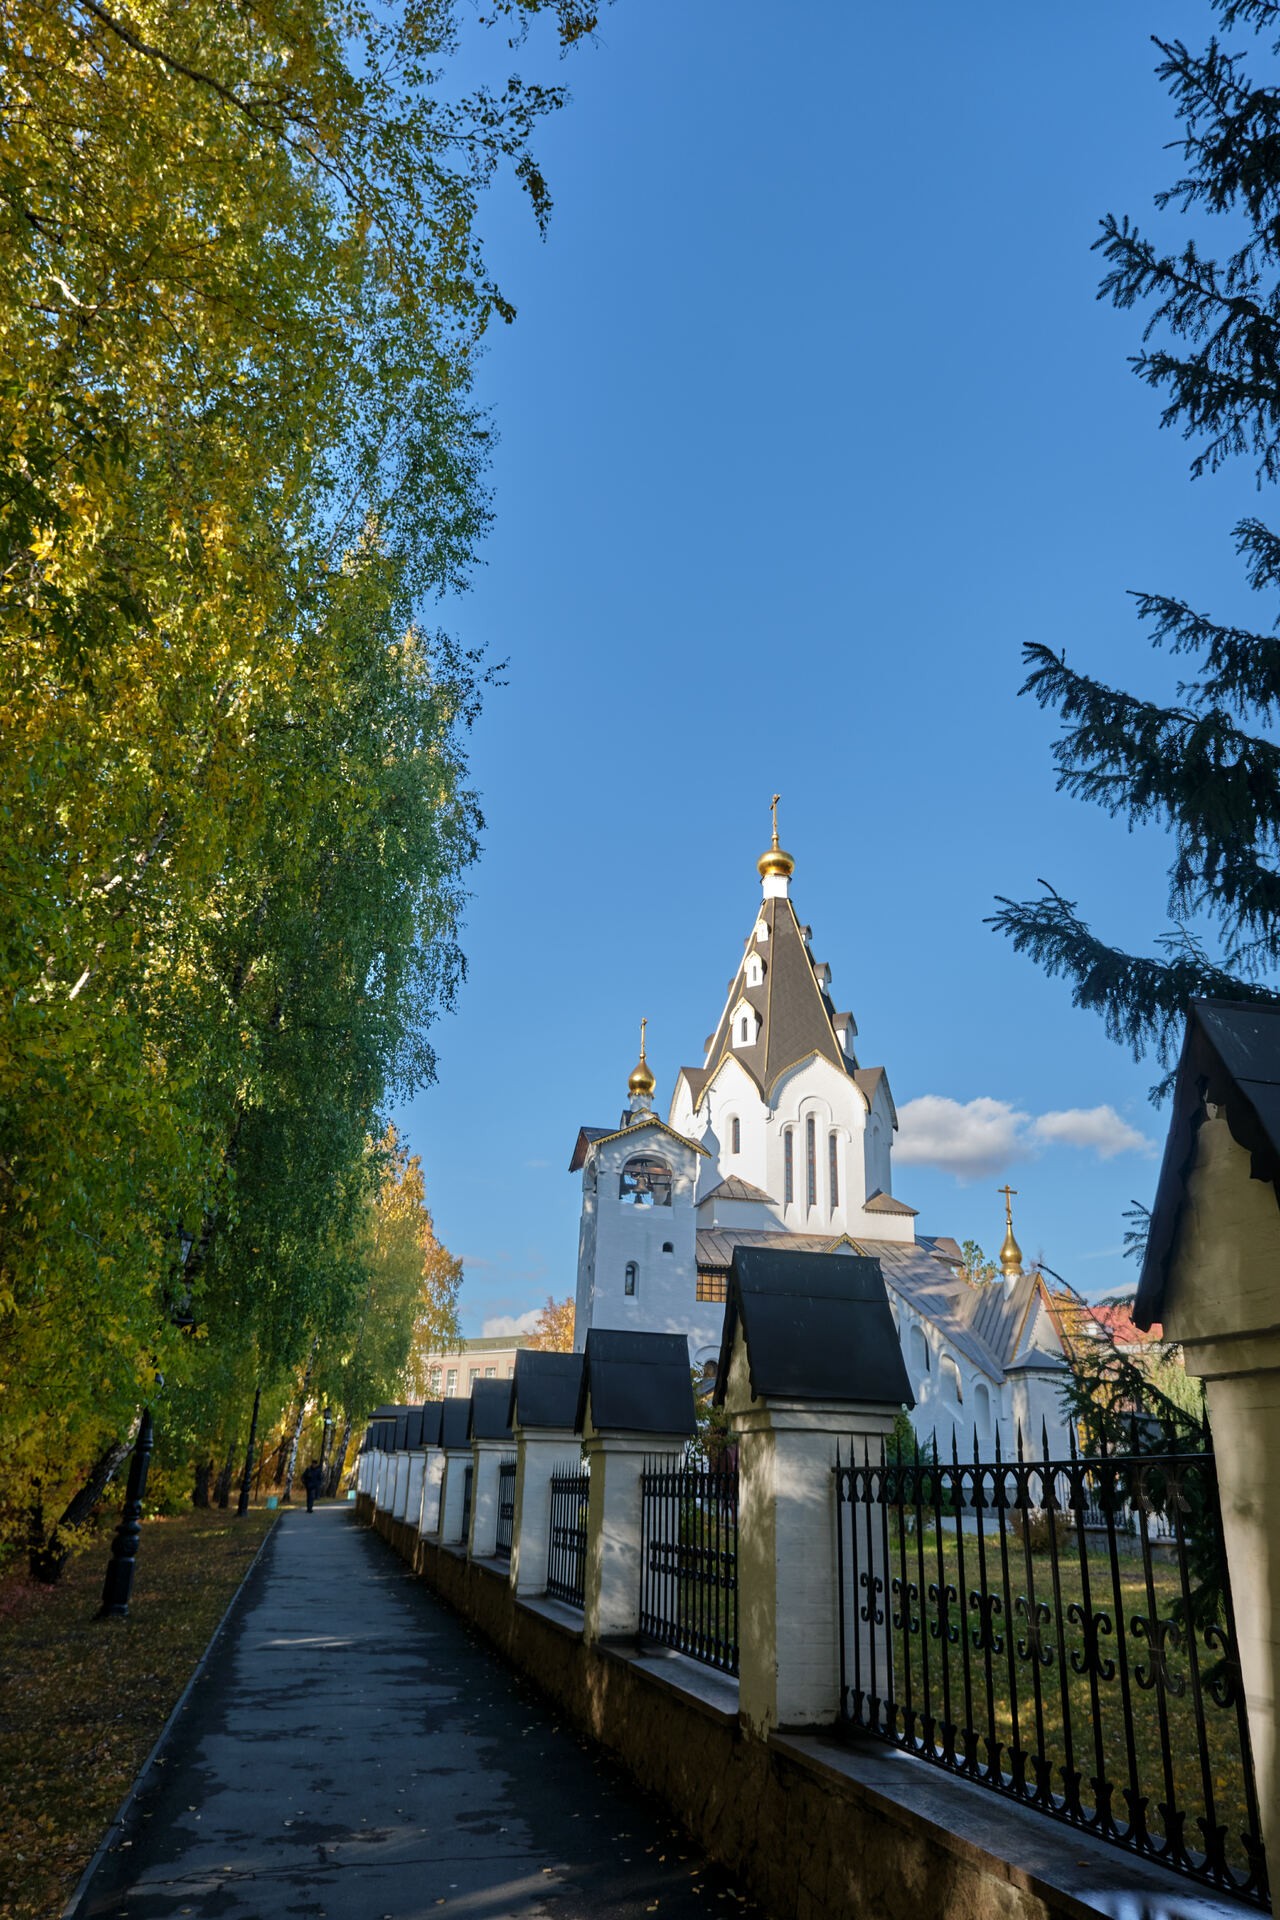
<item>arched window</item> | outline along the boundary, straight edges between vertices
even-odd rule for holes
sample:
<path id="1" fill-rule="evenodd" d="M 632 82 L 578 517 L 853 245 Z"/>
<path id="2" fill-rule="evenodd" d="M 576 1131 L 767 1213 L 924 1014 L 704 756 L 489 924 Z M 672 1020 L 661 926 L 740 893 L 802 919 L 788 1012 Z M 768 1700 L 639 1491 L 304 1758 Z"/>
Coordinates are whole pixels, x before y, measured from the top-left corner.
<path id="1" fill-rule="evenodd" d="M 913 1326 L 910 1333 L 911 1370 L 917 1381 L 923 1376 L 931 1372 L 931 1362 L 929 1344 L 920 1326 Z"/>
<path id="2" fill-rule="evenodd" d="M 749 1016 L 743 1016 L 740 1025 L 740 1039 L 742 1044 L 746 1044 L 748 1040 L 749 1020 Z"/>
<path id="3" fill-rule="evenodd" d="M 624 1282 L 624 1293 L 628 1296 L 635 1296 L 637 1292 L 638 1274 L 637 1262 L 628 1262 L 625 1267 Z"/>
<path id="4" fill-rule="evenodd" d="M 811 1114 L 806 1120 L 806 1186 L 807 1204 L 810 1209 L 817 1205 L 816 1131 L 816 1120 Z"/>
<path id="5" fill-rule="evenodd" d="M 741 1131 L 740 1118 L 735 1115 L 730 1122 L 730 1151 L 737 1156 L 741 1150 Z"/>
<path id="6" fill-rule="evenodd" d="M 784 1205 L 792 1205 L 794 1198 L 794 1134 L 792 1129 L 787 1129 L 783 1135 L 784 1153 Z"/>
<path id="7" fill-rule="evenodd" d="M 988 1442 L 991 1436 L 991 1398 L 989 1389 L 985 1383 L 980 1382 L 975 1386 L 974 1399 L 974 1416 L 977 1435 L 980 1445 Z"/>
<path id="8" fill-rule="evenodd" d="M 940 1368 L 941 1377 L 944 1385 L 951 1393 L 957 1404 L 963 1404 L 963 1389 L 958 1364 L 949 1354 L 941 1357 Z"/>
<path id="9" fill-rule="evenodd" d="M 659 1159 L 643 1156 L 635 1156 L 626 1162 L 620 1174 L 620 1199 L 622 1203 L 640 1206 L 671 1206 L 672 1176 L 669 1166 Z"/>
<path id="10" fill-rule="evenodd" d="M 838 1135 L 833 1131 L 829 1136 L 829 1203 L 832 1213 L 839 1207 L 838 1142 Z"/>
<path id="11" fill-rule="evenodd" d="M 665 1254 L 670 1254 L 674 1252 L 673 1243 L 669 1242 L 663 1242 L 662 1251 Z"/>

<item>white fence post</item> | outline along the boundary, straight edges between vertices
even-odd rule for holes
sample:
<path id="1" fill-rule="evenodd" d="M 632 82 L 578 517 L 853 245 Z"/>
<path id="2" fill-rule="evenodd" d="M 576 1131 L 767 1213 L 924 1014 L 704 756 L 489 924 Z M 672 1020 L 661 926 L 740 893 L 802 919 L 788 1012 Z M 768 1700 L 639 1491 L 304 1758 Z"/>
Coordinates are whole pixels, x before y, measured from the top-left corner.
<path id="1" fill-rule="evenodd" d="M 840 1620 L 837 1538 L 837 1452 L 879 1462 L 881 1443 L 911 1395 L 877 1260 L 739 1247 L 731 1274 L 716 1396 L 726 1409 L 739 1450 L 738 1585 L 740 1715 L 754 1732 L 834 1724 L 840 1709 Z M 874 1590 L 877 1577 L 888 1584 L 872 1553 L 867 1567 L 870 1621 L 862 1623 L 854 1596 L 846 1595 L 846 1619 L 889 1651 L 888 1594 Z"/>

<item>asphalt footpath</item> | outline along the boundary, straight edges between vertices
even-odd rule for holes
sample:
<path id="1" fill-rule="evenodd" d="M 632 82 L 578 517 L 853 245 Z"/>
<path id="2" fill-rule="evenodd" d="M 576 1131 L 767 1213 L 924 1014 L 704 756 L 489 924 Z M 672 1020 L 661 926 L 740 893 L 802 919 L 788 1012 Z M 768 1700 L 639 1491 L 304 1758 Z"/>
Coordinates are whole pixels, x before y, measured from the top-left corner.
<path id="1" fill-rule="evenodd" d="M 584 1739 L 412 1575 L 379 1537 L 357 1525 L 350 1505 L 319 1505 L 313 1515 L 293 1510 L 274 1529 L 232 1617 L 137 1800 L 119 1840 L 104 1857 L 76 1909 L 76 1920 L 146 1920 L 179 1915 L 205 1920 L 428 1920 L 457 1915 L 472 1920 L 642 1920 L 692 1920 L 759 1913 L 595 1744 Z"/>

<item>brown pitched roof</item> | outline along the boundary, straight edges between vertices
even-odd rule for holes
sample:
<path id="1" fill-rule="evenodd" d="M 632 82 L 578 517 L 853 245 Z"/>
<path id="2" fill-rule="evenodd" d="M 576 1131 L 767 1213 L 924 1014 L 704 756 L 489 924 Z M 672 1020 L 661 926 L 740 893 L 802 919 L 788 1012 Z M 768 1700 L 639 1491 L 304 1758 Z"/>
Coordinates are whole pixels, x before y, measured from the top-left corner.
<path id="1" fill-rule="evenodd" d="M 914 1243 L 882 1242 L 868 1236 L 789 1234 L 785 1232 L 728 1228 L 702 1228 L 696 1234 L 698 1271 L 727 1272 L 736 1246 L 769 1246 L 801 1252 L 833 1253 L 840 1245 L 849 1245 L 854 1252 L 879 1258 L 885 1282 L 923 1317 L 931 1320 L 974 1365 L 997 1382 L 1014 1360 L 1025 1358 L 1022 1341 L 1038 1297 L 1049 1298 L 1040 1275 L 1028 1273 L 1015 1282 L 971 1286 L 948 1262 L 937 1258 L 938 1241 L 920 1236 Z M 1045 1364 L 1055 1365 L 1054 1357 L 1045 1354 Z"/>
<path id="2" fill-rule="evenodd" d="M 864 1211 L 891 1215 L 917 1217 L 918 1210 L 878 1189 L 864 1202 Z"/>
<path id="3" fill-rule="evenodd" d="M 772 1197 L 754 1185 L 736 1176 L 730 1176 L 704 1195 L 698 1203 L 700 1207 L 713 1200 L 752 1202 L 776 1205 Z"/>
<path id="4" fill-rule="evenodd" d="M 818 980 L 802 929 L 789 899 L 775 898 L 763 901 L 758 916 L 768 928 L 768 939 L 758 943 L 754 935 L 748 940 L 742 963 L 729 986 L 726 1004 L 715 1032 L 710 1038 L 703 1069 L 683 1068 L 697 1103 L 707 1083 L 727 1055 L 735 1057 L 765 1096 L 778 1076 L 815 1054 L 848 1073 L 853 1064 L 843 1051 L 834 1031 L 831 1003 Z M 744 1000 L 759 1014 L 758 1038 L 748 1045 L 733 1042 L 732 1019 L 735 1008 Z M 746 985 L 746 965 L 754 951 L 764 962 L 763 984 L 757 988 Z"/>
<path id="5" fill-rule="evenodd" d="M 651 1128 L 655 1128 L 704 1157 L 709 1157 L 705 1148 L 673 1129 L 656 1115 L 649 1114 L 629 1126 L 618 1128 L 580 1127 L 568 1171 L 577 1171 L 584 1163 L 591 1148 L 597 1143 L 623 1137 L 634 1133 L 638 1136 Z"/>

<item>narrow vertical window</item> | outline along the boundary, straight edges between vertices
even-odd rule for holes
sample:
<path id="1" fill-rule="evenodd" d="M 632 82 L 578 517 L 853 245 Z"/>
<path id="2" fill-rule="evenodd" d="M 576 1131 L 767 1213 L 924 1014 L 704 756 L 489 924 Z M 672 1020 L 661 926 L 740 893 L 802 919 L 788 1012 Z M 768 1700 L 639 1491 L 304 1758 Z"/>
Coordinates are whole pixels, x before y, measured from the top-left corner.
<path id="1" fill-rule="evenodd" d="M 806 1181 L 807 1203 L 809 1208 L 815 1207 L 817 1202 L 816 1136 L 816 1120 L 811 1114 L 806 1121 Z"/>
<path id="2" fill-rule="evenodd" d="M 784 1204 L 791 1205 L 794 1199 L 794 1133 L 789 1128 L 784 1134 Z"/>
<path id="3" fill-rule="evenodd" d="M 744 1016 L 741 1022 L 741 1042 L 745 1044 L 748 1039 L 748 1018 Z"/>
<path id="4" fill-rule="evenodd" d="M 740 1120 L 738 1116 L 731 1118 L 730 1129 L 731 1152 L 736 1155 L 741 1152 L 741 1133 Z"/>
<path id="5" fill-rule="evenodd" d="M 833 1213 L 839 1207 L 838 1144 L 838 1136 L 833 1131 L 829 1137 L 829 1203 Z"/>
<path id="6" fill-rule="evenodd" d="M 628 1296 L 635 1296 L 637 1289 L 638 1270 L 636 1262 L 628 1262 L 625 1269 L 624 1282 L 624 1293 Z"/>

